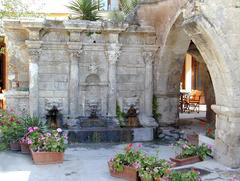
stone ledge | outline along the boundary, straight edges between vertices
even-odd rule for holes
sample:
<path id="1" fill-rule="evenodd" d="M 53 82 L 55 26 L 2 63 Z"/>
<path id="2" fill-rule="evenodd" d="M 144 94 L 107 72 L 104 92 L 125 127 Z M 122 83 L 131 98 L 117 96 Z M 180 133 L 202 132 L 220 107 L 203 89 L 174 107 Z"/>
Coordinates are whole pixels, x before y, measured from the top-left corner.
<path id="1" fill-rule="evenodd" d="M 10 90 L 6 92 L 5 91 L 4 95 L 6 98 L 13 97 L 17 97 L 19 98 L 24 97 L 22 98 L 26 97 L 29 97 L 29 91 L 22 91 Z"/>
<path id="2" fill-rule="evenodd" d="M 240 108 L 229 107 L 220 105 L 212 105 L 211 107 L 212 109 L 216 114 L 229 116 L 232 117 L 240 117 Z"/>

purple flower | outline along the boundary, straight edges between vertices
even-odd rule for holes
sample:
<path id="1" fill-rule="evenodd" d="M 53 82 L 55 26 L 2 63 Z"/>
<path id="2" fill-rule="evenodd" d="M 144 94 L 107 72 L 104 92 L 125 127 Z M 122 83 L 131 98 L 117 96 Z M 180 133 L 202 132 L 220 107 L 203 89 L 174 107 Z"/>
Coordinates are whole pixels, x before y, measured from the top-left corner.
<path id="1" fill-rule="evenodd" d="M 197 181 L 201 181 L 201 177 L 199 175 L 197 178 Z"/>
<path id="2" fill-rule="evenodd" d="M 208 149 L 212 150 L 210 149 L 212 149 L 212 145 L 208 145 Z"/>
<path id="3" fill-rule="evenodd" d="M 57 132 L 60 133 L 62 132 L 62 129 L 61 128 L 57 128 Z"/>
<path id="4" fill-rule="evenodd" d="M 50 137 L 51 135 L 51 133 L 46 133 L 46 136 Z"/>

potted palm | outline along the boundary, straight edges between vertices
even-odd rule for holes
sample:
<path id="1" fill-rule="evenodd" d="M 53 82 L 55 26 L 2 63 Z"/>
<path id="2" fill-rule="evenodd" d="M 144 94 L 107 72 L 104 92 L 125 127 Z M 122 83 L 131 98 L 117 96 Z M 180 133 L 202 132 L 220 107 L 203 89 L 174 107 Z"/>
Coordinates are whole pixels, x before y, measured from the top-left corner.
<path id="1" fill-rule="evenodd" d="M 181 166 L 183 165 L 195 163 L 203 160 L 209 155 L 211 154 L 212 150 L 211 151 L 211 146 L 208 146 L 204 144 L 200 145 L 196 145 L 190 144 L 186 142 L 178 142 L 177 146 L 178 145 L 181 149 L 181 152 L 174 158 L 170 158 L 171 161 L 175 162 L 177 166 Z"/>
<path id="2" fill-rule="evenodd" d="M 64 158 L 64 152 L 66 147 L 65 143 L 64 143 L 67 138 L 66 135 L 63 135 L 62 131 L 59 127 L 57 130 L 53 130 L 49 132 L 42 133 L 41 131 L 35 131 L 30 135 L 29 136 L 32 142 L 30 146 L 30 149 L 33 161 L 36 164 L 47 164 L 62 163 Z"/>
<path id="3" fill-rule="evenodd" d="M 141 161 L 145 156 L 141 150 L 141 148 L 140 150 L 141 144 L 138 145 L 138 148 L 134 148 L 133 144 L 128 144 L 126 148 L 124 153 L 118 153 L 115 157 L 111 159 L 108 163 L 110 174 L 111 176 L 121 178 L 126 179 L 130 181 L 137 181 L 138 179 L 138 169 L 139 169 L 141 165 Z"/>

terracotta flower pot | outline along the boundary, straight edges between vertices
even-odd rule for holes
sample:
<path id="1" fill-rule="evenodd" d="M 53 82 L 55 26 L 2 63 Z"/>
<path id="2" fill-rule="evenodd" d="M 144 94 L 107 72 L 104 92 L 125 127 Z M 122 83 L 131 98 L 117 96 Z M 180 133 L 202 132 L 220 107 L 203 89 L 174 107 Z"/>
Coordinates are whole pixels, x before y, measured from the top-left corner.
<path id="1" fill-rule="evenodd" d="M 14 142 L 10 143 L 10 150 L 15 151 L 20 151 L 21 149 L 20 144 L 17 142 Z"/>
<path id="2" fill-rule="evenodd" d="M 114 177 L 125 179 L 129 181 L 138 181 L 138 170 L 135 168 L 127 166 L 124 166 L 124 168 L 122 172 L 118 172 L 114 170 L 113 170 L 111 162 L 108 162 L 108 163 L 110 174 L 113 178 Z"/>
<path id="3" fill-rule="evenodd" d="M 24 143 L 20 143 L 21 149 L 21 153 L 28 154 L 30 154 L 30 149 L 28 144 Z"/>
<path id="4" fill-rule="evenodd" d="M 45 164 L 50 164 L 63 163 L 64 157 L 64 152 L 35 152 L 31 149 L 30 149 L 32 157 L 34 163 L 39 165 L 40 164 L 44 165 Z"/>
<path id="5" fill-rule="evenodd" d="M 152 179 L 150 180 L 146 180 L 145 178 L 141 177 L 140 176 L 141 181 L 167 181 L 167 179 L 165 178 L 160 178 L 157 180 Z"/>
<path id="6" fill-rule="evenodd" d="M 175 158 L 170 158 L 170 160 L 176 163 L 176 166 L 181 166 L 189 164 L 191 164 L 202 161 L 199 156 L 194 156 L 190 157 L 181 159 Z"/>

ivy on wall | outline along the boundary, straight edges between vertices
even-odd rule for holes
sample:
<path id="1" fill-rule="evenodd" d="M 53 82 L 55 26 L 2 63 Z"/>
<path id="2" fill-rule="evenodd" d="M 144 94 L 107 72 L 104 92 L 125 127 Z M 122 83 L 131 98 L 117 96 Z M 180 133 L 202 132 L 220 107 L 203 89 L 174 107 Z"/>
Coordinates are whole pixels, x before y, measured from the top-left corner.
<path id="1" fill-rule="evenodd" d="M 158 107 L 159 107 L 157 100 L 157 98 L 154 94 L 153 96 L 152 105 L 152 110 L 153 118 L 157 120 L 161 117 L 161 115 L 158 111 Z"/>

